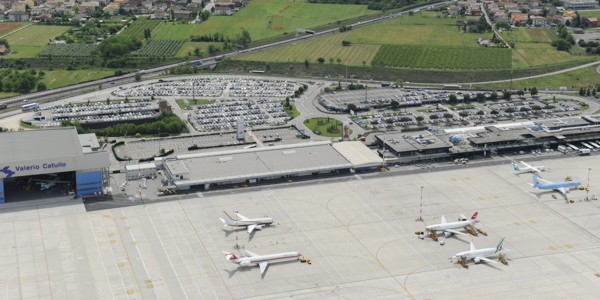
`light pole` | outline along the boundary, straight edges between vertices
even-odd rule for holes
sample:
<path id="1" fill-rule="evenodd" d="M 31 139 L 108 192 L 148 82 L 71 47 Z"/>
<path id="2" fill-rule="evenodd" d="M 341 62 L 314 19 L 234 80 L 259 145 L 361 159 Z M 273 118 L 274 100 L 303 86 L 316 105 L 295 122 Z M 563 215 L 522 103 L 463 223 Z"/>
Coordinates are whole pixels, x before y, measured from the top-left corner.
<path id="1" fill-rule="evenodd" d="M 419 218 L 416 219 L 417 222 L 422 222 L 424 221 L 422 217 L 422 212 L 423 192 L 423 186 L 420 186 L 420 211 Z"/>
<path id="2" fill-rule="evenodd" d="M 587 182 L 588 180 L 586 191 L 586 200 L 590 201 L 589 200 L 589 196 L 590 180 L 590 176 L 591 168 L 588 168 L 588 175 Z"/>

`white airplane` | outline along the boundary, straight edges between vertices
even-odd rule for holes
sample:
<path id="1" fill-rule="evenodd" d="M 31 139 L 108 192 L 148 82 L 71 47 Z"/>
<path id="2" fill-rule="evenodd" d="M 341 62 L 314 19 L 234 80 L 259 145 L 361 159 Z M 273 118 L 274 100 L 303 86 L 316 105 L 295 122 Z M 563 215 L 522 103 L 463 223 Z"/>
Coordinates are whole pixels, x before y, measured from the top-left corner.
<path id="1" fill-rule="evenodd" d="M 554 182 L 550 182 L 546 180 L 541 179 L 534 175 L 533 178 L 533 182 L 532 186 L 537 189 L 545 189 L 554 190 L 559 192 L 565 197 L 567 197 L 566 193 L 567 194 L 571 188 L 576 188 L 582 184 L 578 181 L 574 181 Z"/>
<path id="2" fill-rule="evenodd" d="M 36 183 L 40 185 L 40 190 L 45 190 L 50 188 L 54 186 L 58 183 L 61 183 L 66 184 L 70 183 L 69 181 L 51 180 L 47 180 L 33 179 Z"/>
<path id="3" fill-rule="evenodd" d="M 241 267 L 245 267 L 254 265 L 258 265 L 260 268 L 260 273 L 263 274 L 266 270 L 270 262 L 281 260 L 297 259 L 302 255 L 297 252 L 290 252 L 280 253 L 265 255 L 258 255 L 248 250 L 245 250 L 247 256 L 238 258 L 232 253 L 222 251 L 225 255 L 225 259 L 232 262 L 237 264 Z"/>
<path id="4" fill-rule="evenodd" d="M 514 162 L 512 164 L 513 166 L 513 170 L 515 174 L 529 173 L 540 173 L 546 170 L 544 166 L 533 166 L 522 161 L 519 162 L 525 167 L 521 168 L 518 164 Z"/>
<path id="5" fill-rule="evenodd" d="M 470 250 L 458 253 L 451 258 L 451 262 L 461 264 L 464 268 L 468 268 L 467 261 L 472 259 L 476 264 L 482 261 L 490 263 L 498 263 L 486 257 L 493 256 L 498 256 L 499 261 L 505 265 L 508 264 L 503 254 L 504 253 L 509 251 L 509 249 L 502 249 L 504 238 L 502 238 L 495 248 L 490 248 L 476 249 L 472 240 L 470 243 Z"/>
<path id="6" fill-rule="evenodd" d="M 457 222 L 447 222 L 444 216 L 441 217 L 441 223 L 432 225 L 426 226 L 424 232 L 416 232 L 422 240 L 425 236 L 425 235 L 429 236 L 432 240 L 437 241 L 437 231 L 443 231 L 446 238 L 454 234 L 463 235 L 468 235 L 464 233 L 456 230 L 457 229 L 464 228 L 470 235 L 477 236 L 478 231 L 484 235 L 488 235 L 485 232 L 478 229 L 474 226 L 479 222 L 476 218 L 479 212 L 475 212 L 472 216 L 471 219 L 467 220 L 464 215 L 461 214 Z M 442 242 L 439 243 L 443 244 Z"/>
<path id="7" fill-rule="evenodd" d="M 226 219 L 219 218 L 223 223 L 225 227 L 229 226 L 236 227 L 246 227 L 248 232 L 248 233 L 252 233 L 255 229 L 257 230 L 261 230 L 263 226 L 267 226 L 271 225 L 274 221 L 272 217 L 254 218 L 250 219 L 242 215 L 236 211 L 235 214 L 239 220 L 235 220 L 228 215 L 225 211 Z"/>

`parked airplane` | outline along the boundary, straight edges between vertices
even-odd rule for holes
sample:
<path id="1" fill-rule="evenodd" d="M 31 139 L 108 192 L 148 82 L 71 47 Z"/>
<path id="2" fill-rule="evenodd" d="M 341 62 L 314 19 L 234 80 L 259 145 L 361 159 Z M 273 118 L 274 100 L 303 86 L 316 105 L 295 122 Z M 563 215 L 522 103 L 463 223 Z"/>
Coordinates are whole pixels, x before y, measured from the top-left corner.
<path id="1" fill-rule="evenodd" d="M 522 161 L 519 162 L 525 167 L 521 168 L 518 164 L 514 162 L 512 163 L 513 167 L 513 170 L 515 174 L 528 173 L 540 173 L 544 171 L 546 171 L 545 170 L 544 166 L 533 166 Z"/>
<path id="2" fill-rule="evenodd" d="M 456 229 L 464 228 L 468 233 L 474 236 L 478 236 L 477 232 L 481 232 L 484 236 L 488 234 L 476 228 L 475 224 L 479 222 L 476 218 L 479 212 L 475 212 L 472 216 L 470 220 L 467 220 L 464 215 L 461 214 L 457 222 L 447 222 L 444 216 L 441 217 L 441 223 L 432 225 L 426 226 L 424 232 L 416 232 L 422 240 L 426 235 L 432 238 L 432 240 L 437 241 L 437 231 L 443 231 L 446 238 L 454 234 L 467 235 L 465 233 L 455 230 Z"/>
<path id="3" fill-rule="evenodd" d="M 31 179 L 33 180 L 31 181 L 35 181 L 36 184 L 40 185 L 40 190 L 45 190 L 55 186 L 58 183 L 67 184 L 71 183 L 69 181 L 53 180 Z"/>
<path id="4" fill-rule="evenodd" d="M 258 265 L 260 268 L 260 273 L 263 274 L 266 270 L 269 263 L 275 261 L 280 260 L 293 259 L 297 259 L 302 255 L 297 252 L 290 252 L 280 253 L 265 255 L 258 255 L 248 250 L 244 250 L 248 256 L 238 258 L 232 253 L 222 251 L 225 255 L 225 259 L 232 262 L 237 264 L 241 267 L 244 267 L 254 265 Z"/>
<path id="5" fill-rule="evenodd" d="M 223 222 L 224 226 L 241 227 L 247 227 L 248 233 L 252 233 L 255 229 L 261 230 L 263 226 L 267 226 L 271 225 L 274 221 L 272 217 L 254 218 L 250 219 L 242 215 L 236 211 L 235 214 L 239 220 L 235 220 L 228 215 L 225 211 L 226 219 L 218 218 Z"/>
<path id="6" fill-rule="evenodd" d="M 467 261 L 472 259 L 476 264 L 482 261 L 490 263 L 498 263 L 486 257 L 497 255 L 500 262 L 506 265 L 508 264 L 503 254 L 504 253 L 509 251 L 509 249 L 502 249 L 502 245 L 504 241 L 504 238 L 502 238 L 495 248 L 488 248 L 478 249 L 477 250 L 472 240 L 470 243 L 470 250 L 458 253 L 451 258 L 451 262 L 461 264 L 464 268 L 468 268 Z"/>
<path id="7" fill-rule="evenodd" d="M 533 178 L 533 182 L 532 186 L 537 189 L 545 189 L 554 190 L 560 192 L 565 198 L 567 193 L 569 192 L 570 188 L 576 188 L 582 184 L 578 181 L 573 181 L 555 182 L 551 182 L 541 179 L 534 175 Z M 539 181 L 544 181 L 542 182 Z"/>

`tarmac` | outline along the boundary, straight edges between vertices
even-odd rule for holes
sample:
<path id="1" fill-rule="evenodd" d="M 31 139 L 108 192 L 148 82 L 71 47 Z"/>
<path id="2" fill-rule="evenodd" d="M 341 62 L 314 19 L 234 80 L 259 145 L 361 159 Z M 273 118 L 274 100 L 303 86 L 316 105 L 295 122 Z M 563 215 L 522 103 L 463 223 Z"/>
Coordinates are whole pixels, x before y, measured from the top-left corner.
<path id="1" fill-rule="evenodd" d="M 542 174 L 546 180 L 560 181 L 569 176 L 587 186 L 590 179 L 589 191 L 573 190 L 568 194 L 571 204 L 556 192 L 538 193 L 530 186 L 531 174 L 515 175 L 508 164 L 406 174 L 356 174 L 341 180 L 327 180 L 200 193 L 191 199 L 151 202 L 140 205 L 87 212 L 80 200 L 48 200 L 6 203 L 0 210 L 0 299 L 279 299 L 283 298 L 306 299 L 469 299 L 596 299 L 600 292 L 600 201 L 596 200 L 600 195 L 600 157 L 587 157 L 567 157 L 536 162 L 550 169 Z M 414 232 L 439 221 L 442 214 L 451 222 L 461 214 L 469 217 L 475 210 L 480 214 L 478 228 L 487 231 L 488 236 L 439 238 L 446 241 L 444 246 L 429 239 L 419 240 Z M 223 249 L 243 256 L 245 248 L 258 254 L 298 251 L 313 264 L 294 261 L 270 264 L 263 277 L 257 267 L 240 268 L 224 259 Z M 468 270 L 449 261 L 453 254 L 469 249 L 470 239 L 479 248 L 494 247 L 503 236 L 509 265 L 470 262 Z M 236 231 L 223 227 L 218 217 L 236 210 L 248 217 L 272 216 L 277 224 L 249 235 L 244 229 Z M 422 215 L 424 222 L 414 221 Z"/>

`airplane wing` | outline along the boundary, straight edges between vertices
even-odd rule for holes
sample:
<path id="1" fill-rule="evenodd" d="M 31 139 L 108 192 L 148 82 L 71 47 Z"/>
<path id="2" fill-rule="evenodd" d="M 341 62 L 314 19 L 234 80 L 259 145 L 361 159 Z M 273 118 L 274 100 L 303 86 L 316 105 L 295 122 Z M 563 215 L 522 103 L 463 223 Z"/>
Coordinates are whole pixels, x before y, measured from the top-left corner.
<path id="1" fill-rule="evenodd" d="M 523 161 L 520 161 L 521 164 L 528 168 L 530 168 L 534 169 L 534 167 L 532 165 L 528 164 Z"/>
<path id="2" fill-rule="evenodd" d="M 561 188 L 554 189 L 559 192 L 564 196 L 566 197 L 568 195 L 566 195 L 568 191 L 567 190 L 567 189 L 563 187 L 559 187 Z"/>
<path id="3" fill-rule="evenodd" d="M 447 229 L 444 231 L 459 235 L 463 235 L 466 236 L 468 235 L 464 233 L 456 230 L 451 229 Z"/>
<path id="4" fill-rule="evenodd" d="M 248 220 L 248 218 L 242 215 L 238 212 L 235 212 L 236 216 L 241 220 Z"/>
<path id="5" fill-rule="evenodd" d="M 251 257 L 253 257 L 260 256 L 248 250 L 245 250 L 246 254 Z"/>
<path id="6" fill-rule="evenodd" d="M 490 263 L 497 263 L 497 262 L 492 260 L 485 257 L 475 257 L 483 261 Z"/>
<path id="7" fill-rule="evenodd" d="M 261 275 L 262 274 L 265 272 L 268 265 L 268 262 L 264 261 L 266 262 L 263 262 L 259 263 L 260 271 Z"/>
<path id="8" fill-rule="evenodd" d="M 257 224 L 251 224 L 253 225 L 248 225 L 247 228 L 248 233 L 252 233 L 255 228 L 256 228 Z"/>
<path id="9" fill-rule="evenodd" d="M 447 223 L 446 220 L 445 216 L 441 216 L 441 222 L 442 224 Z"/>

